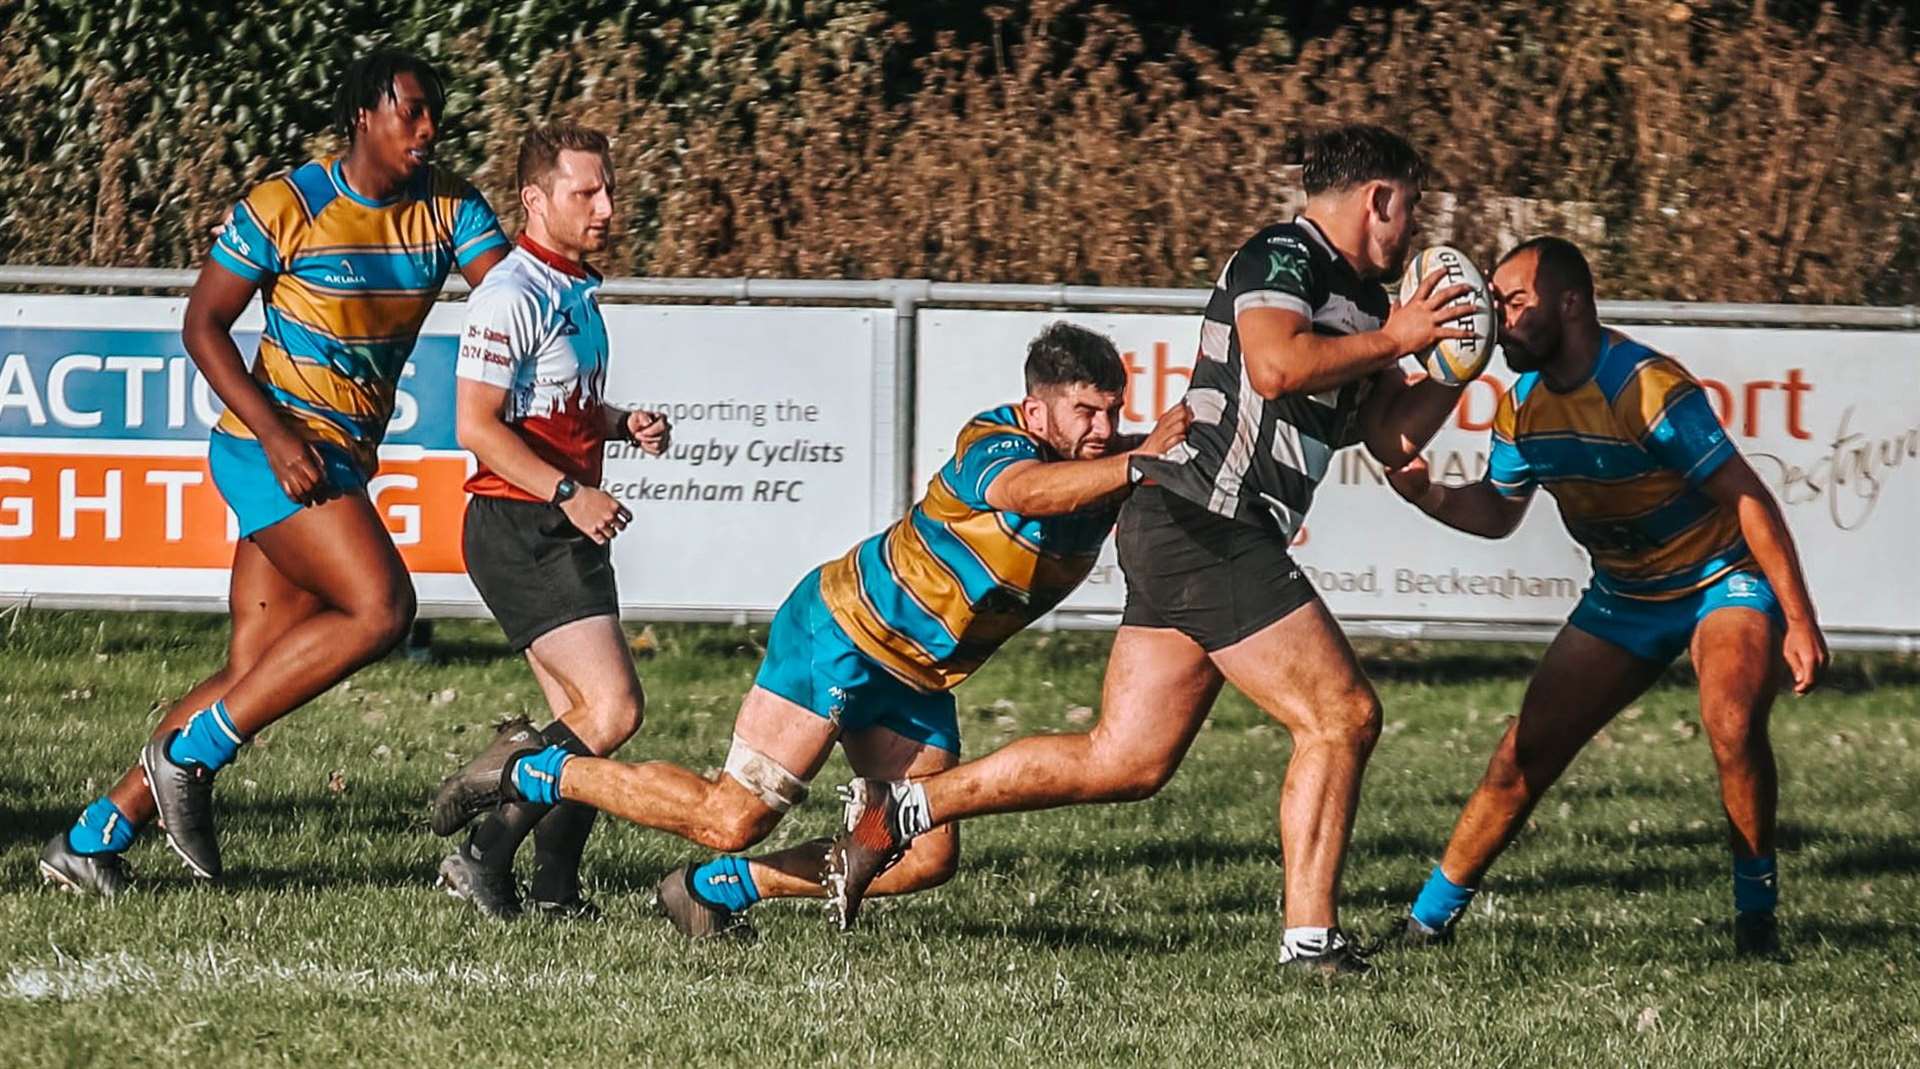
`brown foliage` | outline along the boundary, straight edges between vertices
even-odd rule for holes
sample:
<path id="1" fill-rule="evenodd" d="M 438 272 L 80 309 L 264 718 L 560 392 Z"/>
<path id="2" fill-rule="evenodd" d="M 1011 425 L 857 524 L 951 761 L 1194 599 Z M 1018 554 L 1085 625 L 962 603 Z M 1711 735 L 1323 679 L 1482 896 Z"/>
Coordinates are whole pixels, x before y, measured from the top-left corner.
<path id="1" fill-rule="evenodd" d="M 624 205 L 611 272 L 691 276 L 909 277 L 1143 285 L 1203 285 L 1234 243 L 1298 203 L 1288 180 L 1300 133 L 1317 124 L 1366 119 L 1404 128 L 1431 154 L 1441 177 L 1432 230 L 1486 258 L 1528 229 L 1580 230 L 1600 263 L 1606 296 L 1698 300 L 1919 303 L 1920 69 L 1892 29 L 1875 34 L 1830 17 L 1798 29 L 1764 15 L 1712 16 L 1671 0 L 1574 0 L 1548 19 L 1518 0 L 1448 1 L 1362 17 L 1298 50 L 1280 38 L 1226 57 L 1184 40 L 1169 53 L 1148 54 L 1137 28 L 1114 10 L 1073 0 L 1037 0 L 1023 22 L 992 8 L 997 33 L 979 45 L 937 40 L 908 64 L 904 29 L 873 13 L 787 33 L 763 21 L 726 31 L 647 76 L 708 87 L 670 102 L 641 94 L 646 53 L 610 32 L 585 36 L 519 78 L 492 77 L 475 116 L 483 157 L 473 176 L 507 219 L 517 212 L 510 174 L 518 132 L 527 121 L 556 111 L 612 131 Z M 266 165 L 236 175 L 217 163 L 232 130 L 211 124 L 157 132 L 132 117 L 140 86 L 99 87 L 101 121 L 67 161 L 25 161 L 26 191 L 0 183 L 0 221 L 34 219 L 34 229 L 0 236 L 0 254 L 17 261 L 188 264 L 205 249 L 204 228 Z M 26 51 L 7 44 L 0 82 L 32 77 Z M 456 46 L 456 63 L 498 70 L 474 36 Z"/>

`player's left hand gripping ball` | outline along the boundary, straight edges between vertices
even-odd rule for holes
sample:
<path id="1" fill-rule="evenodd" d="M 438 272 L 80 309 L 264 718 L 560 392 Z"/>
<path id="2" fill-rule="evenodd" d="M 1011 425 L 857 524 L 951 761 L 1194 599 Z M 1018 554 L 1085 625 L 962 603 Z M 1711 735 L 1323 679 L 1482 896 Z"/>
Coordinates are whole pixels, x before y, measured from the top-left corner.
<path id="1" fill-rule="evenodd" d="M 1488 364 L 1495 345 L 1495 317 L 1490 291 L 1483 275 L 1466 255 L 1453 247 L 1441 245 L 1426 248 L 1410 259 L 1401 280 L 1399 300 L 1403 303 L 1413 298 L 1425 278 L 1437 271 L 1444 275 L 1435 288 L 1439 290 L 1462 284 L 1469 286 L 1469 291 L 1451 302 L 1448 307 L 1465 304 L 1473 307 L 1473 313 L 1448 324 L 1472 331 L 1471 338 L 1445 338 L 1419 356 L 1429 375 L 1444 383 L 1463 384 L 1479 376 Z"/>

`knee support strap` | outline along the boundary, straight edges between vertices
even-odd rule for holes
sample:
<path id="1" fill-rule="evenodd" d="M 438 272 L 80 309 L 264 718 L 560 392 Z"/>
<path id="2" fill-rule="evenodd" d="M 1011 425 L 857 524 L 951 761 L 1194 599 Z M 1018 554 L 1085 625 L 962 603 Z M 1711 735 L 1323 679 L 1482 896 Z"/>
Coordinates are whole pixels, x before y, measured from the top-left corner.
<path id="1" fill-rule="evenodd" d="M 735 734 L 723 770 L 775 812 L 784 813 L 807 798 L 808 785 L 776 761 L 745 743 L 739 736 Z"/>

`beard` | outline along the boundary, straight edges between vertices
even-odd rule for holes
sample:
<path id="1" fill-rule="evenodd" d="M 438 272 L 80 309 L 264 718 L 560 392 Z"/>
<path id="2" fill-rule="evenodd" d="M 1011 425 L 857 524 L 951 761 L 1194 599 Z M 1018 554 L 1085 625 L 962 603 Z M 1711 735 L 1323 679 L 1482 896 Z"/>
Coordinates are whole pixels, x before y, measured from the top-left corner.
<path id="1" fill-rule="evenodd" d="M 1543 324 L 1534 333 L 1534 337 L 1523 339 L 1507 331 L 1501 331 L 1499 342 L 1509 368 L 1519 374 L 1539 370 L 1561 346 L 1561 331 L 1557 322 L 1549 328 Z"/>
<path id="2" fill-rule="evenodd" d="M 1499 343 L 1507 366 L 1515 373 L 1525 374 L 1539 369 L 1541 361 L 1537 355 L 1513 339 L 1503 337 Z"/>

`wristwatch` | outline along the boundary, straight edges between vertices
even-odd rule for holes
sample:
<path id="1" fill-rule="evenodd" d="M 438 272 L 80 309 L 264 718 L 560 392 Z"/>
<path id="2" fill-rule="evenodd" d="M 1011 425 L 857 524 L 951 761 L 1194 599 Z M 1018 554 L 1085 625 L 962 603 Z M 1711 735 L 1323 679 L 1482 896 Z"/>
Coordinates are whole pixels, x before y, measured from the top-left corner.
<path id="1" fill-rule="evenodd" d="M 553 494 L 549 504 L 560 505 L 573 498 L 579 490 L 579 486 L 571 477 L 564 477 L 557 483 Z"/>

